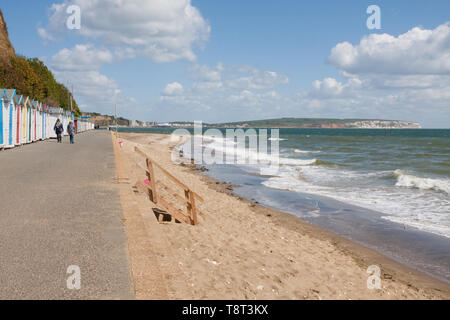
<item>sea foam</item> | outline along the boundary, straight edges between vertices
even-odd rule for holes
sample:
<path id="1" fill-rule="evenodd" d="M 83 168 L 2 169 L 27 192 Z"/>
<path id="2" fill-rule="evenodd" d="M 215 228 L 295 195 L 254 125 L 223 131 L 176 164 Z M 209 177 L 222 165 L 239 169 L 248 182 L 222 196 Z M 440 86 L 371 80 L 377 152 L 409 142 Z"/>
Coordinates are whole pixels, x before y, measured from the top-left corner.
<path id="1" fill-rule="evenodd" d="M 427 178 L 418 177 L 413 175 L 407 174 L 402 170 L 398 169 L 393 172 L 397 179 L 396 186 L 398 187 L 402 187 L 415 188 L 425 190 L 432 190 L 445 192 L 450 195 L 450 181 L 448 180 L 437 179 Z"/>

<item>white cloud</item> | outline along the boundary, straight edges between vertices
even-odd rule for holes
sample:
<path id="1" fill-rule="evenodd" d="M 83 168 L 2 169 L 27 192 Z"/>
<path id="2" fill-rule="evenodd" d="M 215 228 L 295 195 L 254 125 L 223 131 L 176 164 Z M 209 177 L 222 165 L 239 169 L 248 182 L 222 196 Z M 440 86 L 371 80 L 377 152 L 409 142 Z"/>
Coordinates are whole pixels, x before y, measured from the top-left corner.
<path id="1" fill-rule="evenodd" d="M 322 80 L 324 81 L 317 80 L 313 82 L 313 86 L 311 91 L 310 92 L 310 96 L 317 97 L 335 97 L 341 95 L 343 91 L 344 87 L 342 83 L 333 78 L 326 78 Z"/>
<path id="2" fill-rule="evenodd" d="M 128 57 L 143 56 L 151 59 L 156 62 L 169 62 L 181 59 L 192 61 L 197 58 L 193 50 L 193 46 L 201 46 L 209 37 L 210 27 L 196 7 L 191 5 L 191 0 L 155 0 L 151 1 L 145 0 L 74 0 L 53 4 L 50 8 L 50 15 L 47 30 L 41 28 L 38 32 L 45 40 L 51 39 L 68 31 L 64 25 L 68 16 L 66 9 L 69 4 L 76 5 L 81 8 L 81 28 L 78 32 L 82 35 L 94 39 L 100 39 L 104 45 L 111 47 L 121 57 Z"/>
<path id="3" fill-rule="evenodd" d="M 328 116 L 338 113 L 342 117 L 371 117 L 423 121 L 424 126 L 437 127 L 446 127 L 450 121 L 449 105 L 450 104 L 450 23 L 445 23 L 432 30 L 426 30 L 419 28 L 414 28 L 396 37 L 386 34 L 373 34 L 363 37 L 358 45 L 353 45 L 347 42 L 340 43 L 331 50 L 329 61 L 336 65 L 341 71 L 342 80 L 331 78 L 314 81 L 312 87 L 309 91 L 299 93 L 297 97 L 297 104 L 312 113 Z"/>
<path id="4" fill-rule="evenodd" d="M 450 23 L 445 23 L 432 30 L 423 29 L 416 27 L 397 37 L 387 34 L 371 34 L 362 38 L 358 45 L 353 45 L 347 42 L 338 43 L 332 50 L 328 60 L 342 70 L 350 73 L 401 74 L 407 75 L 414 74 L 450 74 Z"/>
<path id="5" fill-rule="evenodd" d="M 100 73 L 100 69 L 103 64 L 113 62 L 112 54 L 107 49 L 98 49 L 91 45 L 77 45 L 71 49 L 64 48 L 50 58 L 49 65 L 57 80 L 64 84 L 73 84 L 75 91 L 75 96 L 80 107 L 85 111 L 94 111 L 112 114 L 115 101 L 123 105 L 133 103 L 133 98 L 129 98 L 122 94 L 117 82 Z"/>
<path id="6" fill-rule="evenodd" d="M 46 41 L 49 40 L 55 40 L 55 39 L 52 35 L 47 32 L 47 30 L 41 27 L 38 27 L 38 34 L 42 39 Z"/>
<path id="7" fill-rule="evenodd" d="M 180 119 L 201 120 L 214 122 L 221 118 L 223 121 L 232 119 L 237 120 L 242 117 L 255 118 L 255 113 L 260 117 L 269 116 L 273 113 L 280 111 L 282 107 L 291 103 L 288 98 L 281 95 L 271 88 L 288 82 L 287 77 L 269 71 L 265 72 L 251 67 L 228 67 L 219 62 L 216 66 L 196 65 L 189 68 L 192 84 L 184 88 L 177 82 L 170 83 L 161 91 L 160 104 L 157 108 L 160 113 L 168 112 Z M 246 78 L 245 83 L 241 79 Z"/>
<path id="8" fill-rule="evenodd" d="M 287 76 L 278 74 L 272 71 L 261 71 L 257 69 L 241 68 L 237 70 L 243 72 L 247 71 L 249 74 L 245 76 L 239 76 L 228 80 L 227 86 L 234 89 L 253 89 L 257 90 L 270 89 L 274 88 L 280 85 L 288 84 L 289 80 Z"/>
<path id="9" fill-rule="evenodd" d="M 61 50 L 56 54 L 52 58 L 52 63 L 53 67 L 59 70 L 86 71 L 94 69 L 99 69 L 102 64 L 109 63 L 113 62 L 113 56 L 109 50 L 105 49 L 96 49 L 93 45 L 89 44 L 85 45 L 77 44 L 73 49 L 69 49 L 65 48 Z"/>
<path id="10" fill-rule="evenodd" d="M 183 87 L 180 83 L 176 82 L 172 82 L 174 83 L 169 83 L 162 92 L 162 95 L 165 96 L 174 96 L 179 95 L 183 93 Z"/>
<path id="11" fill-rule="evenodd" d="M 189 69 L 193 82 L 191 87 L 185 89 L 177 82 L 169 83 L 161 93 L 161 100 L 169 101 L 173 103 L 190 105 L 194 100 L 199 105 L 208 106 L 216 104 L 220 101 L 227 101 L 231 103 L 235 103 L 239 102 L 241 106 L 254 107 L 264 99 L 273 99 L 277 94 L 273 91 L 266 91 L 277 86 L 288 83 L 288 78 L 271 71 L 261 71 L 255 68 L 250 67 L 232 68 L 225 67 L 222 63 L 218 63 L 216 66 L 212 67 L 204 65 L 194 65 Z M 262 91 L 254 94 L 253 90 Z M 175 100 L 172 96 L 177 96 Z"/>
<path id="12" fill-rule="evenodd" d="M 195 65 L 191 67 L 189 71 L 194 82 L 193 88 L 199 92 L 203 92 L 206 90 L 215 90 L 223 88 L 222 75 L 225 69 L 221 63 L 218 63 L 216 67 L 211 67 L 204 65 Z"/>

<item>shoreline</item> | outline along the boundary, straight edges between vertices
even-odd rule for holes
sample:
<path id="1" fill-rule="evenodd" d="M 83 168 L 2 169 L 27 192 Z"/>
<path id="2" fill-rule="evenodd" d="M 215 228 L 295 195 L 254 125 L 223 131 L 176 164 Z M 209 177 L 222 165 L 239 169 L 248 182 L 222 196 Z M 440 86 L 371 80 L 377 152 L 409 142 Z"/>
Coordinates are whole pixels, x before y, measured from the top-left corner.
<path id="1" fill-rule="evenodd" d="M 450 286 L 446 283 L 395 261 L 373 250 L 306 221 L 289 213 L 262 206 L 233 194 L 232 185 L 221 182 L 203 174 L 196 166 L 190 165 L 183 166 L 165 163 L 168 170 L 178 168 L 176 172 L 195 176 L 196 183 L 200 182 L 203 186 L 212 191 L 212 198 L 220 198 L 215 193 L 222 194 L 232 207 L 239 206 L 245 214 L 253 214 L 247 217 L 253 220 L 252 224 L 264 228 L 265 224 L 269 226 L 271 232 L 308 240 L 310 246 L 304 245 L 303 251 L 295 245 L 291 245 L 289 249 L 302 256 L 306 256 L 310 261 L 302 263 L 311 269 L 306 275 L 298 274 L 296 270 L 290 270 L 293 274 L 286 276 L 298 279 L 302 289 L 292 297 L 293 290 L 281 297 L 273 292 L 283 292 L 283 285 L 278 281 L 277 289 L 270 294 L 262 295 L 263 298 L 274 299 L 284 298 L 291 299 L 319 299 L 323 298 L 338 299 L 446 299 L 450 299 Z M 367 267 L 374 264 L 380 266 L 383 285 L 382 290 L 369 290 L 365 287 L 366 283 L 358 283 L 357 287 L 353 288 L 340 279 L 337 291 L 320 282 L 326 281 L 335 282 L 333 274 L 328 274 L 334 270 L 344 269 L 347 276 L 351 276 L 351 284 L 357 277 L 361 282 L 365 282 L 368 276 L 366 272 Z M 148 144 L 156 144 L 160 141 L 169 138 L 167 134 L 120 133 L 121 139 L 133 143 L 137 143 L 144 146 L 149 151 Z M 187 234 L 195 238 L 195 228 L 202 229 L 202 231 L 208 233 L 204 228 L 210 214 L 207 214 L 206 221 L 201 220 L 200 225 L 194 227 L 175 224 L 165 224 L 159 225 L 167 231 L 187 229 Z M 222 296 L 213 291 L 203 296 L 196 296 L 194 291 L 194 298 L 201 299 L 208 298 L 227 299 L 252 298 L 250 294 L 243 294 L 236 291 L 231 296 L 226 294 Z M 266 245 L 275 242 L 275 239 L 266 239 L 270 236 L 258 231 L 259 236 L 263 237 Z M 158 157 L 169 154 L 171 149 L 170 142 L 163 143 L 166 148 Z M 246 243 L 253 245 L 255 250 L 265 247 L 256 241 Z M 313 285 L 309 277 L 317 270 L 321 279 L 312 279 Z M 280 271 L 274 270 L 274 275 L 283 273 L 284 265 L 276 264 Z M 249 291 L 256 297 L 261 297 L 259 289 L 253 290 L 243 290 Z M 231 224 L 236 228 L 240 224 L 228 218 L 225 222 Z M 195 266 L 203 271 L 211 266 L 207 265 Z M 236 233 L 237 237 L 247 238 L 244 227 L 243 234 Z M 291 283 L 286 283 L 283 279 L 279 279 L 286 286 L 292 287 Z M 320 253 L 316 250 L 327 250 L 327 254 Z M 215 241 L 209 233 L 208 237 L 210 241 Z M 215 252 L 205 248 L 205 252 L 211 253 Z M 223 243 L 215 243 L 220 249 Z M 264 259 L 260 260 L 260 264 L 266 264 Z M 256 259 L 260 254 L 253 252 Z M 279 246 L 278 250 L 284 250 L 283 246 Z M 239 270 L 245 274 L 248 270 Z M 320 264 L 315 267 L 313 262 Z M 306 269 L 300 266 L 298 270 Z M 270 262 L 277 263 L 270 258 Z M 234 266 L 237 270 L 240 266 Z M 188 274 L 188 278 L 193 276 Z"/>
<path id="2" fill-rule="evenodd" d="M 221 165 L 201 167 L 201 173 L 220 181 L 226 181 L 236 185 L 233 191 L 235 195 L 270 208 L 290 214 L 303 220 L 331 231 L 351 241 L 356 242 L 413 269 L 426 273 L 432 277 L 450 284 L 449 239 L 445 237 L 413 228 L 409 228 L 403 225 L 383 218 L 383 213 L 358 206 L 325 196 L 269 188 L 260 183 L 266 179 L 260 175 L 243 170 L 238 167 Z M 319 215 L 315 214 L 316 207 L 321 211 Z"/>
<path id="3" fill-rule="evenodd" d="M 234 193 L 234 188 L 240 186 L 218 180 L 203 173 L 203 170 L 197 165 L 188 166 L 195 174 L 200 175 L 209 186 L 219 192 L 224 193 L 248 204 L 256 214 L 261 215 L 270 216 L 274 222 L 292 230 L 320 239 L 327 238 L 329 239 L 342 250 L 349 254 L 357 261 L 361 267 L 367 266 L 368 261 L 373 260 L 382 261 L 385 269 L 382 273 L 382 278 L 390 279 L 393 274 L 404 273 L 409 275 L 407 282 L 416 282 L 443 284 L 443 289 L 450 290 L 450 285 L 444 281 L 422 271 L 413 268 L 395 260 L 375 250 L 355 241 L 350 240 L 330 230 L 307 221 L 288 212 L 265 206 L 246 198 L 240 196 Z M 431 279 L 420 279 L 423 277 L 428 277 Z"/>

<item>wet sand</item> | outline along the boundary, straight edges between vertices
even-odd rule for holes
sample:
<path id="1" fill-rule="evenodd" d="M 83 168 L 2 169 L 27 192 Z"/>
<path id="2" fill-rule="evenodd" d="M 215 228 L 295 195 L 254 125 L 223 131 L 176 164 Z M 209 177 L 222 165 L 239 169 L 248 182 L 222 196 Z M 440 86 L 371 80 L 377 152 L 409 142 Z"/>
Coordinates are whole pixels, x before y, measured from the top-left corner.
<path id="1" fill-rule="evenodd" d="M 203 173 L 220 181 L 225 181 L 237 185 L 233 190 L 234 194 L 243 198 L 249 199 L 258 204 L 288 213 L 338 234 L 352 241 L 357 242 L 403 264 L 428 274 L 450 284 L 450 239 L 383 219 L 382 213 L 339 201 L 328 197 L 310 194 L 270 188 L 261 184 L 267 178 L 247 171 L 235 166 L 217 165 L 202 167 Z"/>
<path id="2" fill-rule="evenodd" d="M 141 147 L 157 162 L 206 200 L 198 206 L 206 214 L 196 226 L 169 222 L 158 224 L 158 228 L 168 240 L 171 258 L 176 261 L 189 289 L 189 298 L 198 299 L 446 299 L 450 298 L 449 285 L 398 263 L 374 251 L 290 214 L 264 207 L 234 195 L 232 186 L 215 180 L 202 174 L 194 166 L 178 165 L 171 161 L 170 150 L 175 144 L 168 135 L 120 133 L 123 146 L 120 151 L 128 164 L 130 181 L 140 181 L 145 179 L 144 172 L 132 163 L 139 159 L 133 150 L 136 145 Z M 381 270 L 381 289 L 367 289 L 368 276 L 367 267 L 376 264 Z M 149 207 L 157 207 L 146 199 Z M 177 286 L 172 284 L 171 289 L 176 291 Z M 140 251 L 136 255 L 142 255 L 147 253 Z M 153 298 L 147 295 L 140 298 Z M 143 195 L 135 195 L 141 199 Z"/>

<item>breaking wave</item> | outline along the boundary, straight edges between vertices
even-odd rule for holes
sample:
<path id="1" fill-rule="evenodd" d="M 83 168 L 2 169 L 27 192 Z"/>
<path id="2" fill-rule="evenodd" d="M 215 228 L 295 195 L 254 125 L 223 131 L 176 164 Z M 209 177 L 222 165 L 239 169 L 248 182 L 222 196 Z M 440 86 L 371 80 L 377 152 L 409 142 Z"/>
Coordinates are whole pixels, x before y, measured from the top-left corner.
<path id="1" fill-rule="evenodd" d="M 425 190 L 431 190 L 444 192 L 450 195 L 450 181 L 448 180 L 425 178 L 418 177 L 413 175 L 407 174 L 402 169 L 398 169 L 394 171 L 394 175 L 397 179 L 396 186 L 399 187 L 415 188 Z"/>

